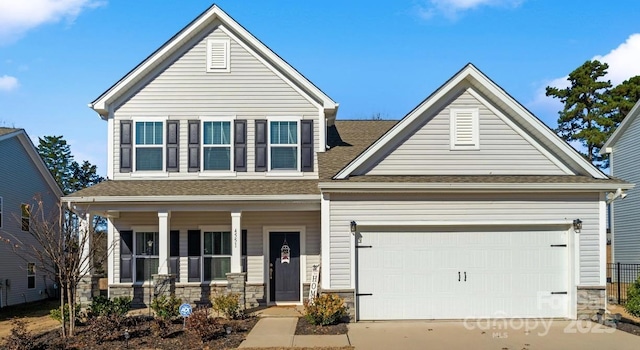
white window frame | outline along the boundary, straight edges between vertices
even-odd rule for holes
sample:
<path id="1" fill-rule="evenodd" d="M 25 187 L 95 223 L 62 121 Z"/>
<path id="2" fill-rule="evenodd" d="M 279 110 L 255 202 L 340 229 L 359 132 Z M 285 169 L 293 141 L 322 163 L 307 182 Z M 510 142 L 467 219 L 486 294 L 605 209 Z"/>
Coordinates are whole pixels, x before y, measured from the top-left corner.
<path id="1" fill-rule="evenodd" d="M 479 108 L 450 108 L 450 150 L 480 150 L 479 139 Z M 472 116 L 472 134 L 471 136 L 472 140 L 470 143 L 466 143 L 460 144 L 456 142 L 457 138 L 457 115 L 463 113 L 470 113 Z"/>
<path id="2" fill-rule="evenodd" d="M 230 47 L 231 47 L 229 39 L 207 39 L 206 50 L 206 72 L 230 72 Z M 212 47 L 217 44 L 223 44 L 225 52 L 224 53 L 224 65 L 213 67 L 212 64 L 211 55 Z"/>
<path id="3" fill-rule="evenodd" d="M 269 175 L 269 172 L 276 175 L 280 175 L 288 173 L 293 174 L 301 174 L 301 125 L 302 117 L 267 117 L 267 132 L 268 146 L 267 150 L 268 154 L 268 171 L 267 175 Z M 297 128 L 296 127 L 297 137 L 297 142 L 294 146 L 298 148 L 296 154 L 297 159 L 296 163 L 297 169 L 272 169 L 272 160 L 271 151 L 272 147 L 291 147 L 295 144 L 284 144 L 272 145 L 271 140 L 271 122 L 296 122 Z"/>
<path id="4" fill-rule="evenodd" d="M 140 118 L 138 119 L 132 119 L 132 173 L 144 174 L 146 176 L 156 174 L 166 174 L 166 149 L 167 143 L 166 130 L 166 126 L 167 118 L 159 119 L 146 119 Z M 162 145 L 138 145 L 136 137 L 137 123 L 147 123 L 145 122 L 154 123 L 160 122 L 162 125 Z M 137 170 L 137 154 L 136 150 L 139 148 L 157 148 L 161 146 L 162 152 L 162 169 L 158 170 Z"/>
<path id="5" fill-rule="evenodd" d="M 204 264 L 205 258 L 222 257 L 227 257 L 232 258 L 232 255 L 204 255 L 205 243 L 204 237 L 206 232 L 228 232 L 231 234 L 232 230 L 230 226 L 219 225 L 217 226 L 199 226 L 201 243 L 201 247 L 200 251 L 201 255 L 200 270 L 200 283 L 207 282 L 211 284 L 225 284 L 228 282 L 226 279 L 216 280 L 206 280 L 204 274 Z"/>
<path id="6" fill-rule="evenodd" d="M 201 122 L 200 133 L 200 140 L 203 140 L 200 144 L 200 167 L 201 171 L 198 175 L 205 176 L 232 176 L 236 174 L 234 167 L 235 162 L 234 153 L 234 148 L 235 134 L 234 125 L 235 117 L 216 118 L 210 117 L 200 118 Z M 222 145 L 205 145 L 204 140 L 204 126 L 206 122 L 229 122 L 230 126 L 230 142 L 228 146 L 230 150 L 230 166 L 228 170 L 205 170 L 204 163 L 205 159 L 204 152 L 205 147 L 217 147 L 221 148 L 226 146 Z"/>
<path id="7" fill-rule="evenodd" d="M 37 285 L 37 280 L 36 275 L 37 277 L 36 268 L 36 264 L 32 262 L 28 262 L 27 265 L 27 289 L 36 289 Z M 33 287 L 29 287 L 29 279 L 33 277 Z M 30 267 L 33 266 L 33 271 L 32 273 Z"/>
<path id="8" fill-rule="evenodd" d="M 145 281 L 137 281 L 137 258 L 152 259 L 154 258 L 159 260 L 159 254 L 157 255 L 138 254 L 137 251 L 137 235 L 140 233 L 153 233 L 155 234 L 154 238 L 157 237 L 158 241 L 154 242 L 154 245 L 157 245 L 159 250 L 159 239 L 160 241 L 159 232 L 159 228 L 156 226 L 139 226 L 135 227 L 132 227 L 133 233 L 133 238 L 132 257 L 133 263 L 132 280 L 134 284 L 140 284 L 151 283 L 151 281 L 143 280 Z M 146 246 L 145 251 L 146 253 Z"/>

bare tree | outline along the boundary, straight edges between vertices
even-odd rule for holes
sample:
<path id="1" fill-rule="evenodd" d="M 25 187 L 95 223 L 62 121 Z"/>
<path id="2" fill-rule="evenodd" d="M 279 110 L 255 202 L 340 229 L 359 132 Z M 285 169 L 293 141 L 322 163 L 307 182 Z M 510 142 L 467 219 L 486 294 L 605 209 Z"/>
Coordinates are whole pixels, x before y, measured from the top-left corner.
<path id="1" fill-rule="evenodd" d="M 22 218 L 18 218 L 25 229 L 28 224 L 28 231 L 32 240 L 21 240 L 17 237 L 6 232 L 2 232 L 5 236 L 0 236 L 1 240 L 10 245 L 18 257 L 26 261 L 37 261 L 40 269 L 56 283 L 60 286 L 60 308 L 62 319 L 62 334 L 64 338 L 74 336 L 75 330 L 77 295 L 78 287 L 83 278 L 90 275 L 94 259 L 105 260 L 110 250 L 98 249 L 96 242 L 105 242 L 97 236 L 105 234 L 102 232 L 96 232 L 94 223 L 87 219 L 72 212 L 60 202 L 49 205 L 55 208 L 48 208 L 40 197 L 36 195 L 34 207 L 29 207 L 28 223 Z M 67 304 L 69 319 L 65 321 L 65 305 Z M 103 254 L 96 254 L 100 250 Z"/>

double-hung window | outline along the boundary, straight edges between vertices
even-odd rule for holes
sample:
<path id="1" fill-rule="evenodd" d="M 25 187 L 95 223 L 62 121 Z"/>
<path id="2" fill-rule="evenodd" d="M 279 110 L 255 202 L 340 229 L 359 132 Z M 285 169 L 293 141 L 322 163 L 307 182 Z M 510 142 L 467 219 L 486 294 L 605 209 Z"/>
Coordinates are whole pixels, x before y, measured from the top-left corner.
<path id="1" fill-rule="evenodd" d="M 222 280 L 226 280 L 226 274 L 230 272 L 231 246 L 231 232 L 209 232 L 205 231 L 204 236 L 203 255 L 204 261 L 203 278 L 205 281 Z"/>
<path id="2" fill-rule="evenodd" d="M 30 289 L 34 289 L 36 286 L 36 267 L 35 263 L 28 263 L 27 266 L 27 288 Z"/>
<path id="3" fill-rule="evenodd" d="M 157 274 L 159 262 L 159 232 L 135 232 L 135 254 L 136 282 L 150 281 L 153 274 Z"/>
<path id="4" fill-rule="evenodd" d="M 270 166 L 271 170 L 293 170 L 298 171 L 299 158 L 298 131 L 298 121 L 270 121 Z"/>
<path id="5" fill-rule="evenodd" d="M 224 170 L 231 171 L 232 159 L 232 155 L 231 148 L 232 142 L 231 125 L 231 121 L 205 121 L 203 124 L 203 170 L 207 171 L 210 170 L 217 171 Z"/>
<path id="6" fill-rule="evenodd" d="M 135 171 L 163 171 L 163 122 L 135 122 Z"/>

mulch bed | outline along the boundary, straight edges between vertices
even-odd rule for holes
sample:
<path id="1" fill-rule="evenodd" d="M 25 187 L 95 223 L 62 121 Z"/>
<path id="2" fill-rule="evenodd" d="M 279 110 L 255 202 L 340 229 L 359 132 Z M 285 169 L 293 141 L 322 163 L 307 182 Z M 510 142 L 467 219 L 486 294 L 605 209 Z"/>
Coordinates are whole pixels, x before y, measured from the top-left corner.
<path id="1" fill-rule="evenodd" d="M 638 336 L 640 336 L 640 323 L 638 323 L 634 321 L 623 317 L 618 324 L 617 323 L 616 329 L 632 334 Z"/>
<path id="2" fill-rule="evenodd" d="M 148 317 L 142 316 L 129 317 L 127 328 L 131 338 L 127 341 L 122 330 L 114 331 L 108 340 L 98 343 L 94 332 L 86 326 L 76 326 L 76 336 L 65 345 L 61 339 L 59 330 L 47 332 L 36 337 L 36 349 L 65 349 L 69 350 L 80 349 L 104 350 L 117 349 L 178 349 L 182 350 L 193 349 L 236 349 L 246 337 L 258 320 L 254 317 L 241 320 L 229 321 L 233 329 L 229 335 L 225 334 L 218 338 L 204 342 L 183 329 L 182 321 L 177 320 L 167 325 L 164 338 L 154 334 L 152 330 L 152 322 Z"/>
<path id="3" fill-rule="evenodd" d="M 320 326 L 314 325 L 308 322 L 304 317 L 299 317 L 296 328 L 295 335 L 334 335 L 347 334 L 348 330 L 346 323 L 339 323 L 335 325 Z"/>

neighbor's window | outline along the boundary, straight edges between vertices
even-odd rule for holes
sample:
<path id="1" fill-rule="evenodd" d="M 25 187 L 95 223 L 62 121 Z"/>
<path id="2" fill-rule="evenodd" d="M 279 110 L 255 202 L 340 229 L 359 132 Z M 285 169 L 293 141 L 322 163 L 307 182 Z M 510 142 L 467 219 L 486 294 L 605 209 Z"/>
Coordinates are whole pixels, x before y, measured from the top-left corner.
<path id="1" fill-rule="evenodd" d="M 298 123 L 295 121 L 272 121 L 270 124 L 270 161 L 272 170 L 298 170 Z"/>
<path id="2" fill-rule="evenodd" d="M 135 250 L 136 282 L 150 281 L 153 274 L 157 274 L 159 262 L 159 232 L 136 232 L 135 237 Z"/>
<path id="3" fill-rule="evenodd" d="M 163 122 L 135 122 L 135 143 L 136 171 L 147 171 L 152 170 L 163 171 Z"/>
<path id="4" fill-rule="evenodd" d="M 35 263 L 28 263 L 27 266 L 27 275 L 28 289 L 34 289 L 36 286 L 36 267 Z"/>
<path id="5" fill-rule="evenodd" d="M 231 170 L 231 131 L 230 129 L 231 123 L 229 121 L 203 122 L 203 170 Z"/>
<path id="6" fill-rule="evenodd" d="M 28 204 L 21 204 L 21 227 L 22 231 L 29 231 L 30 223 L 30 205 Z"/>
<path id="7" fill-rule="evenodd" d="M 203 248 L 204 266 L 203 276 L 205 281 L 220 280 L 226 280 L 226 274 L 230 272 L 231 246 L 231 236 L 230 232 L 204 232 L 204 244 Z"/>

